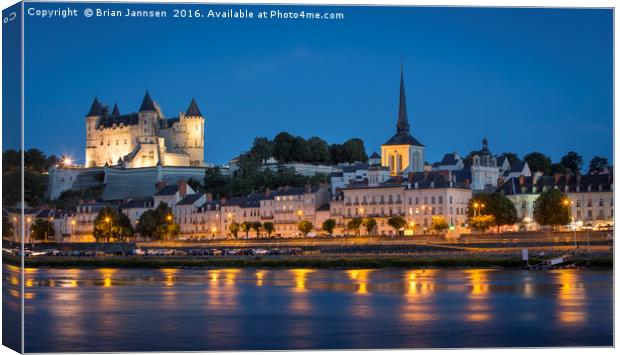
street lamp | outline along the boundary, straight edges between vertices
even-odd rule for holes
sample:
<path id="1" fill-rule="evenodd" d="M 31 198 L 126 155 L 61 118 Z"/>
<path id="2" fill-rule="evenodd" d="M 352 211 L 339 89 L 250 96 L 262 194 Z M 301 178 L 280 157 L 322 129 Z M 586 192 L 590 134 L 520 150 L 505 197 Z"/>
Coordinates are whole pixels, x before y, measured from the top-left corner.
<path id="1" fill-rule="evenodd" d="M 571 214 L 572 224 L 573 224 L 574 238 L 575 249 L 577 249 L 577 244 L 576 229 L 575 218 L 573 213 L 572 212 L 572 206 L 571 206 L 573 202 L 571 200 L 567 199 L 566 199 L 562 201 L 562 202 L 565 207 L 569 209 L 569 213 Z"/>

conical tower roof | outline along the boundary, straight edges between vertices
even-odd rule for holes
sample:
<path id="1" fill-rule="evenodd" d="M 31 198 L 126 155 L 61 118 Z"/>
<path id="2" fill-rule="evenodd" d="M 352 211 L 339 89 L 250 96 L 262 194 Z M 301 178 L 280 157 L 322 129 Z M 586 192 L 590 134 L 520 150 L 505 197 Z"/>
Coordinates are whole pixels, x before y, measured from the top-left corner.
<path id="1" fill-rule="evenodd" d="M 120 112 L 117 103 L 115 102 L 112 112 L 112 117 L 115 118 L 116 118 L 120 117 Z"/>
<path id="2" fill-rule="evenodd" d="M 155 104 L 150 95 L 148 91 L 146 92 L 139 110 L 140 112 L 147 111 L 157 111 Z"/>
<path id="3" fill-rule="evenodd" d="M 196 100 L 193 97 L 192 100 L 186 112 L 187 117 L 188 116 L 203 117 L 197 104 Z"/>
<path id="4" fill-rule="evenodd" d="M 86 116 L 86 117 L 97 116 L 101 115 L 101 105 L 97 98 L 98 97 L 95 97 L 90 109 Z"/>

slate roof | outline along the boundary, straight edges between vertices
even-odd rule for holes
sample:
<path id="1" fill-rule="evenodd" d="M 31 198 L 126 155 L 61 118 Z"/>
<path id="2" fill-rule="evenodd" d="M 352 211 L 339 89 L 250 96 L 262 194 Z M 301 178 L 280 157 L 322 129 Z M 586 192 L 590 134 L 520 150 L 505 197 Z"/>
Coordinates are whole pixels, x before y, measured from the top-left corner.
<path id="1" fill-rule="evenodd" d="M 160 123 L 160 128 L 169 128 L 171 127 L 176 123 L 180 122 L 180 118 L 177 117 L 173 118 L 163 119 L 159 121 Z"/>
<path id="2" fill-rule="evenodd" d="M 175 195 L 178 191 L 179 190 L 178 185 L 167 185 L 153 195 L 156 196 L 168 196 Z"/>
<path id="3" fill-rule="evenodd" d="M 371 159 L 380 159 L 381 157 L 377 152 L 373 152 L 373 154 L 368 158 Z"/>
<path id="4" fill-rule="evenodd" d="M 533 176 L 527 177 L 523 177 L 523 183 L 522 185 L 520 177 L 513 177 L 504 182 L 497 190 L 507 195 L 541 193 L 546 188 L 558 187 L 561 191 L 565 192 L 568 185 L 568 192 L 577 192 L 577 187 L 579 187 L 579 192 L 588 192 L 588 187 L 590 187 L 592 192 L 598 192 L 600 187 L 604 191 L 612 191 L 611 186 L 613 183 L 613 174 L 589 175 L 582 175 L 579 182 L 577 176 L 571 174 L 569 175 L 560 175 L 556 181 L 555 176 L 544 176 L 538 177 L 535 184 Z"/>
<path id="5" fill-rule="evenodd" d="M 119 127 L 121 123 L 126 126 L 134 125 L 138 124 L 138 116 L 135 112 L 130 114 L 115 116 L 106 115 L 100 119 L 99 126 L 97 127 L 111 128 L 115 124 Z"/>
<path id="6" fill-rule="evenodd" d="M 95 97 L 90 109 L 86 116 L 86 117 L 95 116 L 99 116 L 101 113 L 101 105 L 97 98 L 98 97 Z"/>
<path id="7" fill-rule="evenodd" d="M 197 193 L 199 194 L 189 194 L 187 195 L 176 204 L 178 205 L 192 205 L 197 201 L 205 195 L 201 193 Z"/>
<path id="8" fill-rule="evenodd" d="M 279 196 L 298 195 L 302 195 L 307 192 L 307 191 L 305 187 L 282 187 L 277 190 L 276 189 L 275 195 Z M 319 188 L 319 186 L 315 185 L 310 187 L 310 191 L 308 192 L 312 193 L 316 192 Z"/>
<path id="9" fill-rule="evenodd" d="M 410 145 L 423 147 L 425 146 L 416 139 L 408 132 L 398 132 L 388 140 L 384 145 Z"/>
<path id="10" fill-rule="evenodd" d="M 115 118 L 120 116 L 120 113 L 117 103 L 115 102 L 112 112 L 112 117 Z"/>
<path id="11" fill-rule="evenodd" d="M 342 166 L 342 168 L 343 172 L 350 173 L 357 172 L 355 171 L 362 170 L 366 170 L 369 168 L 369 164 L 367 163 L 355 163 L 357 164 Z"/>
<path id="12" fill-rule="evenodd" d="M 126 202 L 120 206 L 121 209 L 136 208 L 152 208 L 153 206 L 153 198 L 147 198 L 145 199 L 133 199 Z"/>
<path id="13" fill-rule="evenodd" d="M 154 102 L 151 97 L 148 91 L 146 92 L 139 110 L 140 112 L 147 111 L 157 111 Z"/>
<path id="14" fill-rule="evenodd" d="M 195 116 L 202 117 L 202 115 L 198 106 L 197 103 L 193 97 L 192 100 L 186 112 L 186 115 L 189 116 Z"/>
<path id="15" fill-rule="evenodd" d="M 447 153 L 449 154 L 445 154 L 442 159 L 438 165 L 456 165 L 460 159 L 457 159 L 457 154 L 455 153 Z M 432 165 L 435 166 L 435 164 Z"/>

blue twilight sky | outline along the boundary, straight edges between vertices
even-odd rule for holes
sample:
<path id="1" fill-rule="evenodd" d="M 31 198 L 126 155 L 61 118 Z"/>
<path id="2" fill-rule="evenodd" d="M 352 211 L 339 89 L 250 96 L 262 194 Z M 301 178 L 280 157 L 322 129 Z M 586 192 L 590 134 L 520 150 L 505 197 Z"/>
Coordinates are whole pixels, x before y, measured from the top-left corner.
<path id="1" fill-rule="evenodd" d="M 394 134 L 397 114 L 400 61 L 403 57 L 411 133 L 426 146 L 426 161 L 435 162 L 447 152 L 457 151 L 463 155 L 480 147 L 482 138 L 487 135 L 491 152 L 515 151 L 521 156 L 537 149 L 551 156 L 554 162 L 571 149 L 581 153 L 587 163 L 594 154 L 612 159 L 613 133 L 613 47 L 611 10 L 387 7 L 301 7 L 176 5 L 70 4 L 81 13 L 87 7 L 106 9 L 166 9 L 168 19 L 96 18 L 45 19 L 26 15 L 25 80 L 26 147 L 37 147 L 49 154 L 69 154 L 84 161 L 85 116 L 95 95 L 111 107 L 116 100 L 122 113 L 137 111 L 147 88 L 169 118 L 177 115 L 195 97 L 206 120 L 205 161 L 221 164 L 250 147 L 254 136 L 271 137 L 283 130 L 308 138 L 316 135 L 333 144 L 355 136 L 364 139 L 369 155 Z M 174 7 L 209 9 L 308 10 L 343 12 L 344 21 L 182 19 L 170 18 Z M 26 10 L 64 8 L 61 4 L 26 3 Z"/>

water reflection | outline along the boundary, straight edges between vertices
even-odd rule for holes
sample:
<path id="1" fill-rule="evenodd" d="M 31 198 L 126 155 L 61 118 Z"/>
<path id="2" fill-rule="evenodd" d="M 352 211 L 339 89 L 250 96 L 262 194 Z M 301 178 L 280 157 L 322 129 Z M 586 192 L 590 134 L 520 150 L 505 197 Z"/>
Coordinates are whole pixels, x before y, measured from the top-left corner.
<path id="1" fill-rule="evenodd" d="M 411 270 L 406 272 L 405 277 L 405 291 L 404 295 L 405 299 L 401 314 L 403 319 L 407 322 L 419 323 L 431 321 L 437 319 L 433 309 L 432 298 L 435 288 L 434 282 L 436 270 Z"/>
<path id="2" fill-rule="evenodd" d="M 558 270 L 555 275 L 560 286 L 557 296 L 558 300 L 557 306 L 558 310 L 558 317 L 561 323 L 572 326 L 573 325 L 579 325 L 585 322 L 586 320 L 585 304 L 587 299 L 584 286 L 580 278 L 580 274 L 574 270 Z"/>
<path id="3" fill-rule="evenodd" d="M 30 270 L 24 273 L 26 290 L 30 294 L 26 302 L 26 332 L 27 352 L 189 350 L 272 349 L 388 347 L 449 347 L 467 344 L 479 346 L 509 346 L 608 345 L 612 344 L 612 272 L 597 273 L 574 270 L 542 272 L 487 270 L 319 270 L 304 269 L 284 270 L 196 269 L 127 270 L 119 269 L 63 269 L 59 270 Z M 13 280 L 20 280 L 19 270 L 4 274 L 6 298 L 12 300 L 9 305 L 19 305 L 18 287 Z M 525 336 L 513 337 L 525 325 L 529 331 Z M 476 330 L 475 344 L 471 343 L 472 329 Z M 555 318 L 557 322 L 540 321 Z"/>
<path id="4" fill-rule="evenodd" d="M 485 322 L 491 320 L 491 311 L 489 303 L 488 305 L 488 300 L 490 288 L 488 277 L 490 270 L 467 270 L 466 272 L 470 284 L 469 303 L 467 309 L 468 310 L 467 319 L 473 322 Z"/>

